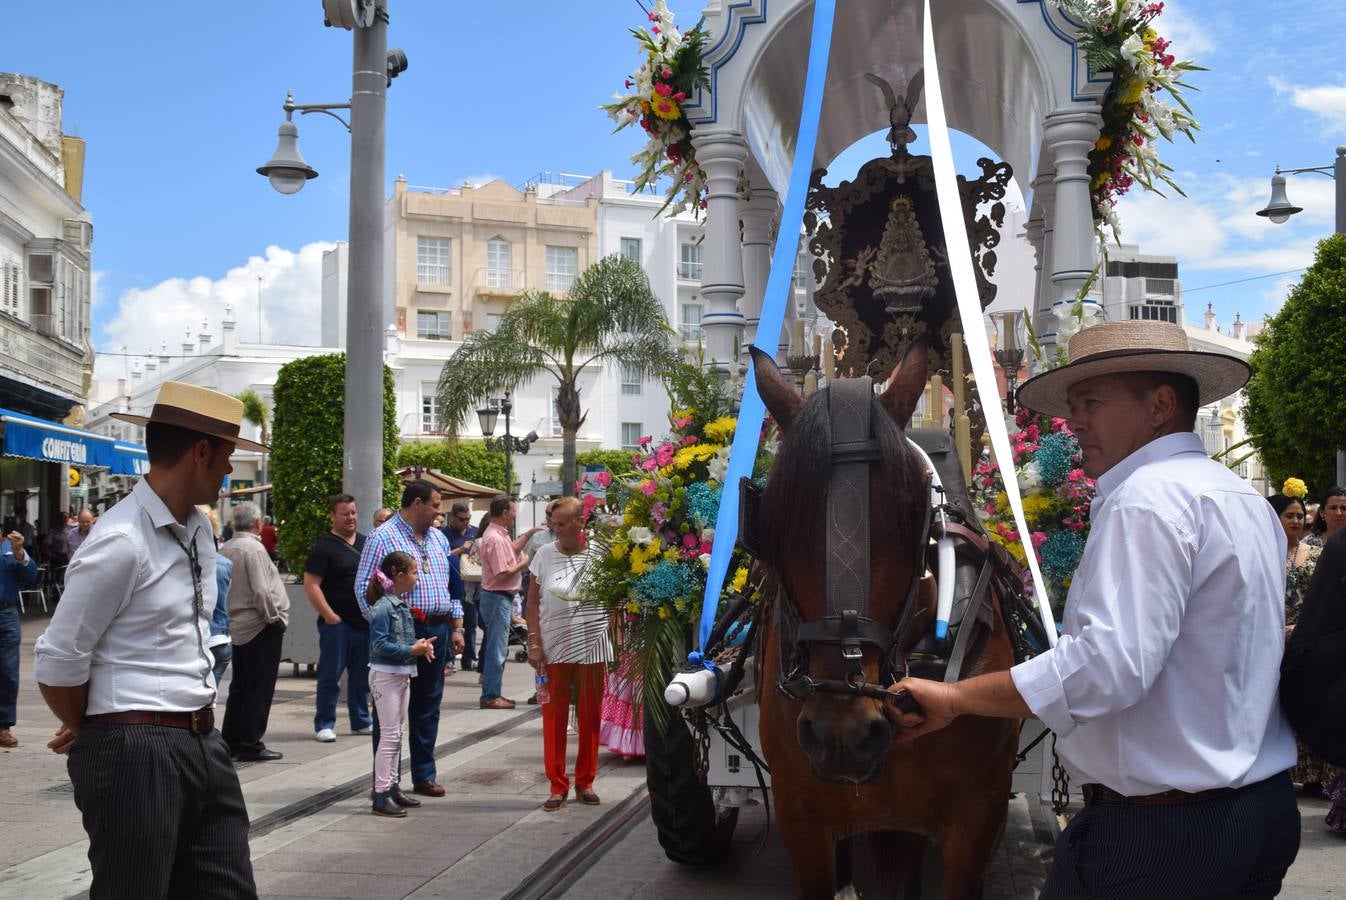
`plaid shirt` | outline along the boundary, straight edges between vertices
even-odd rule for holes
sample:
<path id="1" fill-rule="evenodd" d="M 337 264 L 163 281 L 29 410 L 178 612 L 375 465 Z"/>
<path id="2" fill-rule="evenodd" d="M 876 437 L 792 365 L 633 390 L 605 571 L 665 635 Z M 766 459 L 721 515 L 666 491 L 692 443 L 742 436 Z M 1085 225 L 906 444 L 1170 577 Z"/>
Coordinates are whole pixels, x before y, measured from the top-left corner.
<path id="1" fill-rule="evenodd" d="M 416 587 L 405 599 L 410 607 L 427 615 L 448 615 L 455 619 L 463 617 L 461 598 L 453 597 L 450 590 L 450 549 L 448 541 L 438 529 L 428 528 L 423 543 L 417 540 L 411 527 L 400 514 L 396 514 L 366 538 L 355 580 L 356 597 L 361 612 L 367 620 L 371 617 L 371 609 L 366 601 L 367 589 L 374 570 L 390 552 L 405 552 L 418 562 L 419 576 Z"/>

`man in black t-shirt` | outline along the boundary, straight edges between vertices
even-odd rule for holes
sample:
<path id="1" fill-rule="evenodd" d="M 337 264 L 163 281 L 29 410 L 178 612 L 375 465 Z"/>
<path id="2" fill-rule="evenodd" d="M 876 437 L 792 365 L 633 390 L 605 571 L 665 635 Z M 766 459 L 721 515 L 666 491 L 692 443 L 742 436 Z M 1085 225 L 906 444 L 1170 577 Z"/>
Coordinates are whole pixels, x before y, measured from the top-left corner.
<path id="1" fill-rule="evenodd" d="M 336 707 L 343 670 L 347 674 L 347 704 L 352 734 L 369 734 L 372 726 L 369 708 L 368 664 L 369 656 L 369 630 L 355 597 L 354 582 L 366 536 L 357 532 L 358 514 L 355 500 L 350 494 L 338 494 L 331 498 L 328 510 L 333 529 L 314 544 L 306 564 L 303 582 L 304 592 L 319 615 L 318 627 L 320 649 L 314 725 L 316 739 L 321 742 L 335 742 Z"/>

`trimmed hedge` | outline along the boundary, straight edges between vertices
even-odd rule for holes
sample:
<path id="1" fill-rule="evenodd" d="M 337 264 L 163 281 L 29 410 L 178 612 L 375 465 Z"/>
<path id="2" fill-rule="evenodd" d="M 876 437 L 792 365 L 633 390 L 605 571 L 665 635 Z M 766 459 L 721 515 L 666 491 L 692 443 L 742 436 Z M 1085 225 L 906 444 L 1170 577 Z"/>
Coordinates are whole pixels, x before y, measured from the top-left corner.
<path id="1" fill-rule="evenodd" d="M 577 467 L 581 470 L 586 466 L 606 466 L 613 475 L 621 475 L 634 471 L 633 458 L 633 452 L 628 450 L 618 450 L 598 449 L 582 451 L 576 454 Z"/>
<path id="2" fill-rule="evenodd" d="M 329 354 L 296 359 L 280 368 L 273 392 L 273 413 L 270 462 L 279 552 L 292 572 L 300 571 L 313 544 L 330 529 L 327 507 L 329 497 L 342 491 L 343 478 L 345 354 Z M 402 488 L 395 470 L 398 442 L 394 384 L 391 371 L 384 365 L 383 468 L 383 505 L 397 508 Z M 361 529 L 367 529 L 374 510 L 360 510 Z"/>
<path id="3" fill-rule="evenodd" d="M 505 492 L 505 462 L 502 452 L 488 450 L 482 441 L 459 441 L 453 442 L 413 442 L 403 443 L 397 452 L 397 467 L 420 465 L 451 476 Z"/>

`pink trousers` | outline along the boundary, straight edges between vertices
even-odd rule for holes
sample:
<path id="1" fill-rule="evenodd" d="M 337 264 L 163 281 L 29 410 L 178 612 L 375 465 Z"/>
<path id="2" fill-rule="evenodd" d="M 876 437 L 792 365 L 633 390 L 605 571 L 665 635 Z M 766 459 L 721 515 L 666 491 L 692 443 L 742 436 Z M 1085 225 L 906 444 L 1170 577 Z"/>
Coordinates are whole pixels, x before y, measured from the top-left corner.
<path id="1" fill-rule="evenodd" d="M 398 768 L 403 730 L 403 722 L 407 712 L 409 696 L 410 675 L 377 671 L 371 669 L 369 674 L 372 699 L 376 709 L 379 727 L 379 743 L 374 754 L 374 790 L 379 793 L 387 792 L 391 787 Z"/>

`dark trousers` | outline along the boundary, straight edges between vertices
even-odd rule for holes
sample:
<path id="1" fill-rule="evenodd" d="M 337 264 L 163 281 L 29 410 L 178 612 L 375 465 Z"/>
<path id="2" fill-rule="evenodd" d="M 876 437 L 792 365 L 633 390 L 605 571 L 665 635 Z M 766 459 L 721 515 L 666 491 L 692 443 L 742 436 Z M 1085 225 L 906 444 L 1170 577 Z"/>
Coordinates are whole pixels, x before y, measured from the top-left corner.
<path id="1" fill-rule="evenodd" d="M 271 623 L 248 643 L 234 646 L 232 662 L 234 668 L 221 732 L 225 741 L 232 753 L 245 755 L 265 749 L 263 739 L 267 729 L 279 664 L 285 627 L 279 623 Z"/>
<path id="2" fill-rule="evenodd" d="M 479 585 L 474 582 L 465 582 L 465 597 L 463 603 L 464 616 L 465 644 L 461 659 L 464 669 L 476 668 L 478 660 L 476 649 L 477 643 L 477 632 L 479 621 L 479 612 L 477 602 Z"/>
<path id="3" fill-rule="evenodd" d="M 1061 898 L 1212 898 L 1272 898 L 1279 892 L 1284 874 L 1296 857 L 1300 840 L 1300 819 L 1293 787 L 1287 773 L 1283 773 L 1222 797 L 1198 803 L 1175 805 L 1086 806 L 1069 824 L 1056 841 L 1052 866 L 1040 897 L 1046 900 Z"/>
<path id="4" fill-rule="evenodd" d="M 335 728 L 337 703 L 340 693 L 340 680 L 344 671 L 347 675 L 347 708 L 351 731 L 369 728 L 371 723 L 369 698 L 370 694 L 368 664 L 370 644 L 369 631 L 351 625 L 345 621 L 329 624 L 320 620 L 318 626 L 320 652 L 317 674 L 314 727 L 315 732 L 328 728 Z"/>
<path id="5" fill-rule="evenodd" d="M 92 867 L 91 900 L 110 898 L 256 898 L 248 844 L 249 821 L 236 772 L 219 732 L 195 736 L 185 729 L 143 725 L 105 726 L 86 724 L 70 749 L 67 768 L 90 843 L 88 854 Z"/>
<path id="6" fill-rule="evenodd" d="M 434 755 L 440 718 L 440 706 L 443 694 L 445 657 L 451 650 L 450 637 L 452 628 L 448 623 L 433 626 L 417 623 L 415 627 L 415 638 L 434 638 L 435 660 L 429 663 L 424 657 L 416 657 L 417 673 L 411 680 L 407 714 L 408 725 L 406 742 L 409 746 L 413 784 L 436 780 L 437 772 Z M 377 751 L 380 735 L 379 724 L 375 716 L 372 739 L 373 748 Z M 400 782 L 400 768 L 394 780 L 395 785 Z"/>
<path id="7" fill-rule="evenodd" d="M 21 632 L 20 617 L 17 605 L 7 604 L 0 606 L 0 729 L 8 729 L 16 723 L 16 708 L 19 685 L 19 675 Z"/>

